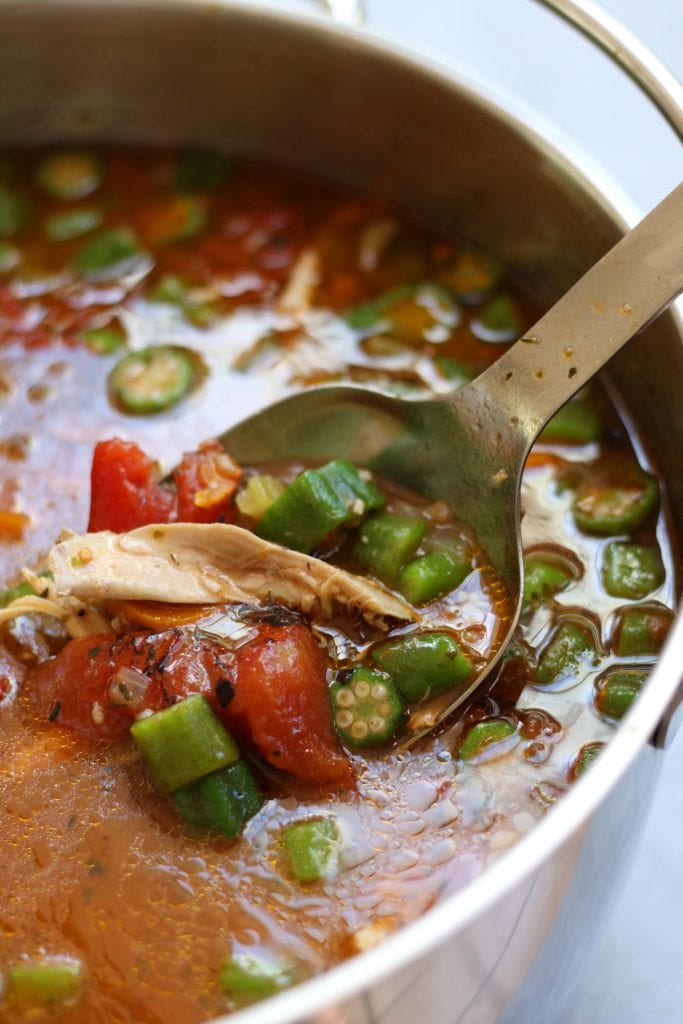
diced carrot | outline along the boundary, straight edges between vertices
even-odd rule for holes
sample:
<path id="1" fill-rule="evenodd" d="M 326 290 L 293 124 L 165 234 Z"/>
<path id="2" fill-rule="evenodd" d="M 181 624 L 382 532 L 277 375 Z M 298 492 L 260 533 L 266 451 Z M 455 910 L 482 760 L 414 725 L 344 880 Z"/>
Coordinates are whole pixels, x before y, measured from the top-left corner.
<path id="1" fill-rule="evenodd" d="M 163 602 L 136 600 L 111 600 L 108 605 L 109 611 L 126 623 L 148 627 L 157 630 L 162 630 L 194 622 L 213 609 L 209 606 L 194 604 L 175 604 L 168 602 Z"/>
<path id="2" fill-rule="evenodd" d="M 30 522 L 30 517 L 22 513 L 6 511 L 0 511 L 0 536 L 14 540 L 21 540 L 25 530 L 28 526 Z"/>

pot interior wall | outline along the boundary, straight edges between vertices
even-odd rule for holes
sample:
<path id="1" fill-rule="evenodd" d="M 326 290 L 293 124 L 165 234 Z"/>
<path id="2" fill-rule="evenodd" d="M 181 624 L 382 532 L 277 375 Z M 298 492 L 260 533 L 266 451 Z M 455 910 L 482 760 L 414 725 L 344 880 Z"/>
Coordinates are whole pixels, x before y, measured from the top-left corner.
<path id="1" fill-rule="evenodd" d="M 499 254 L 545 303 L 557 297 L 618 238 L 620 225 L 602 196 L 532 134 L 471 91 L 370 45 L 319 26 L 238 7 L 208 7 L 191 0 L 165 4 L 157 0 L 133 4 L 87 0 L 57 4 L 30 2 L 0 4 L 0 38 L 4 44 L 0 86 L 0 135 L 5 145 L 94 140 L 144 144 L 195 143 L 255 154 L 298 166 L 347 185 L 386 194 L 417 219 L 446 233 L 454 231 Z M 683 408 L 672 397 L 672 384 L 683 372 L 683 348 L 677 319 L 667 314 L 613 362 L 613 375 L 668 480 L 675 519 L 683 526 L 683 444 Z"/>

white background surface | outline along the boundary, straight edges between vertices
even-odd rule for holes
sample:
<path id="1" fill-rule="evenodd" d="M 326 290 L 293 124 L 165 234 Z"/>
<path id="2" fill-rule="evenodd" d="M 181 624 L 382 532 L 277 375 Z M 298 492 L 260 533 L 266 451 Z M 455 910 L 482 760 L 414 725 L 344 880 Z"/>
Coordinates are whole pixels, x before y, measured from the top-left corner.
<path id="1" fill-rule="evenodd" d="M 683 178 L 683 149 L 670 130 L 628 80 L 568 28 L 528 0 L 367 0 L 371 25 L 413 49 L 420 50 L 519 97 L 570 137 L 608 173 L 642 213 Z M 661 781 L 633 871 L 606 932 L 566 1012 L 555 1021 L 528 1021 L 524 1024 L 681 1024 L 683 1017 L 683 815 L 683 738 L 681 734 L 666 755 Z M 601 0 L 603 6 L 630 27 L 676 75 L 683 80 L 683 0 Z"/>

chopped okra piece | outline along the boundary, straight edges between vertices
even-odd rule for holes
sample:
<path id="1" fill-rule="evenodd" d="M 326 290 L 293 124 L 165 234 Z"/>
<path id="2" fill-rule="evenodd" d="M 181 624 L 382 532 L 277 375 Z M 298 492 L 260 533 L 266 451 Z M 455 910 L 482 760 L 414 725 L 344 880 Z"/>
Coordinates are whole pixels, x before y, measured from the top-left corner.
<path id="1" fill-rule="evenodd" d="M 149 265 L 149 258 L 141 249 L 131 231 L 123 228 L 104 230 L 96 235 L 79 250 L 74 258 L 74 267 L 81 275 L 94 279 L 107 279 L 124 276 L 143 269 Z"/>
<path id="2" fill-rule="evenodd" d="M 528 555 L 524 560 L 523 607 L 525 611 L 551 597 L 568 586 L 572 580 L 572 575 L 568 568 L 563 567 L 559 562 L 534 555 Z"/>
<path id="3" fill-rule="evenodd" d="M 639 693 L 648 672 L 638 669 L 617 669 L 608 671 L 598 682 L 595 695 L 595 704 L 597 709 L 601 714 L 614 719 L 620 719 L 624 716 Z"/>
<path id="4" fill-rule="evenodd" d="M 290 985 L 293 979 L 293 972 L 291 967 L 280 962 L 253 954 L 235 952 L 223 962 L 219 975 L 219 983 L 224 993 L 238 1003 L 250 1003 L 274 994 Z"/>
<path id="5" fill-rule="evenodd" d="M 309 553 L 321 544 L 333 530 L 384 505 L 386 500 L 383 494 L 346 459 L 337 459 L 319 468 L 307 470 L 300 474 L 267 509 L 257 529 L 258 534 L 263 538 L 301 552 Z"/>
<path id="6" fill-rule="evenodd" d="M 471 564 L 455 561 L 453 557 L 445 552 L 431 552 L 411 561 L 402 571 L 398 580 L 398 588 L 408 601 L 415 605 L 427 602 L 456 588 L 471 571 Z"/>
<path id="7" fill-rule="evenodd" d="M 283 827 L 280 834 L 284 850 L 291 873 L 299 882 L 313 882 L 331 876 L 336 872 L 339 841 L 339 833 L 335 822 L 329 818 L 297 821 Z"/>
<path id="8" fill-rule="evenodd" d="M 583 746 L 578 753 L 571 766 L 569 773 L 570 782 L 574 780 L 584 773 L 597 758 L 604 748 L 605 744 L 602 742 L 594 742 Z"/>
<path id="9" fill-rule="evenodd" d="M 81 336 L 87 348 L 96 355 L 109 355 L 119 350 L 125 343 L 125 338 L 122 331 L 113 327 L 105 328 L 94 328 L 83 331 Z"/>
<path id="10" fill-rule="evenodd" d="M 195 359 L 189 351 L 178 346 L 162 345 L 142 349 L 124 356 L 110 372 L 109 385 L 112 396 L 126 413 L 144 415 L 161 412 L 177 404 L 189 392 L 197 377 Z"/>
<path id="11" fill-rule="evenodd" d="M 477 375 L 477 371 L 470 365 L 462 361 L 449 356 L 439 355 L 434 358 L 434 363 L 440 374 L 453 384 L 454 389 L 459 389 L 474 380 Z"/>
<path id="12" fill-rule="evenodd" d="M 131 733 L 146 762 L 153 784 L 160 793 L 171 793 L 213 772 L 226 767 L 239 759 L 239 751 L 232 737 L 214 714 L 203 696 L 197 694 L 189 697 L 148 717 L 135 721 L 131 727 Z"/>
<path id="13" fill-rule="evenodd" d="M 103 219 L 101 212 L 95 209 L 83 209 L 76 210 L 54 214 L 45 221 L 44 232 L 48 239 L 55 242 L 61 242 L 80 237 L 99 227 Z"/>
<path id="14" fill-rule="evenodd" d="M 8 273 L 21 263 L 22 255 L 19 249 L 5 241 L 0 240 L 0 274 L 4 274 Z"/>
<path id="15" fill-rule="evenodd" d="M 453 263 L 443 266 L 438 273 L 438 280 L 449 288 L 458 300 L 468 305 L 480 303 L 492 293 L 499 284 L 503 273 L 502 265 L 497 260 L 485 253 L 474 250 L 462 250 Z"/>
<path id="16" fill-rule="evenodd" d="M 40 163 L 35 178 L 42 189 L 55 199 L 66 201 L 78 200 L 92 193 L 100 186 L 102 178 L 102 167 L 100 159 L 96 155 L 83 151 L 66 151 L 48 156 Z"/>
<path id="17" fill-rule="evenodd" d="M 374 648 L 371 654 L 372 661 L 392 678 L 407 701 L 412 703 L 445 691 L 469 679 L 473 670 L 471 662 L 463 653 L 453 635 L 443 632 L 409 634 L 387 641 Z"/>
<path id="18" fill-rule="evenodd" d="M 510 745 L 495 750 L 498 745 L 516 735 L 516 728 L 514 724 L 506 719 L 489 719 L 477 723 L 468 730 L 460 746 L 459 753 L 460 758 L 466 761 L 478 760 L 486 753 L 488 759 L 507 753 Z"/>
<path id="19" fill-rule="evenodd" d="M 20 961 L 10 966 L 7 973 L 7 994 L 10 1002 L 18 1005 L 29 1011 L 35 1009 L 62 1008 L 76 1002 L 80 994 L 84 978 L 83 964 L 78 958 L 65 955 L 54 955 L 32 960 Z"/>
<path id="20" fill-rule="evenodd" d="M 655 547 L 617 542 L 609 543 L 604 552 L 602 571 L 603 584 L 608 594 L 612 596 L 637 600 L 645 597 L 660 586 L 664 580 L 664 567 L 659 552 Z"/>
<path id="21" fill-rule="evenodd" d="M 540 435 L 540 441 L 571 443 L 569 444 L 586 444 L 600 439 L 601 427 L 600 417 L 593 407 L 581 400 L 572 400 L 564 405 L 550 420 L 546 425 Z"/>
<path id="22" fill-rule="evenodd" d="M 178 161 L 175 177 L 175 186 L 182 192 L 202 192 L 215 190 L 228 175 L 230 168 L 230 162 L 227 157 L 217 152 L 209 150 L 190 150 L 181 155 Z"/>
<path id="23" fill-rule="evenodd" d="M 265 513 L 273 503 L 285 491 L 285 484 L 278 478 L 263 474 L 258 474 L 248 479 L 245 487 L 237 494 L 236 503 L 238 510 L 258 522 L 262 519 Z"/>
<path id="24" fill-rule="evenodd" d="M 182 278 L 176 275 L 166 274 L 149 289 L 148 299 L 153 302 L 165 303 L 176 306 L 182 311 L 187 319 L 198 326 L 207 326 L 214 318 L 215 312 L 210 303 L 193 297 L 198 292 L 193 286 Z"/>
<path id="25" fill-rule="evenodd" d="M 330 690 L 330 700 L 332 705 L 334 726 L 342 741 L 353 747 L 369 747 L 381 745 L 391 740 L 395 733 L 404 712 L 404 705 L 396 686 L 390 677 L 382 673 L 363 668 L 356 668 L 349 675 L 333 684 Z"/>
<path id="26" fill-rule="evenodd" d="M 574 519 L 578 528 L 587 533 L 606 536 L 630 532 L 645 522 L 656 509 L 659 501 L 659 488 L 656 480 L 635 466 L 622 480 L 613 483 L 591 478 L 584 481 L 578 488 L 572 509 Z"/>
<path id="27" fill-rule="evenodd" d="M 536 683 L 546 685 L 570 673 L 577 673 L 583 663 L 595 661 L 596 653 L 595 644 L 589 629 L 570 621 L 564 621 L 555 631 L 540 657 L 535 674 Z"/>
<path id="28" fill-rule="evenodd" d="M 373 299 L 364 302 L 350 309 L 344 314 L 344 318 L 349 325 L 357 330 L 375 329 L 381 324 L 387 312 L 393 306 L 413 295 L 416 287 L 412 285 L 401 285 Z M 390 326 L 386 320 L 386 326 Z"/>
<path id="29" fill-rule="evenodd" d="M 410 560 L 417 550 L 426 531 L 426 524 L 421 518 L 395 515 L 382 512 L 370 517 L 361 525 L 353 551 L 354 558 L 367 570 L 380 579 L 390 584 L 395 584 L 403 566 Z"/>
<path id="30" fill-rule="evenodd" d="M 184 821 L 189 824 L 208 829 L 231 838 L 239 834 L 248 820 L 258 812 L 263 804 L 263 799 L 251 771 L 243 760 L 239 760 L 228 767 L 204 776 L 174 791 L 172 797 Z"/>
<path id="31" fill-rule="evenodd" d="M 206 225 L 207 219 L 206 201 L 201 197 L 190 195 L 176 195 L 159 200 L 147 208 L 142 218 L 141 232 L 146 242 L 153 246 L 183 241 L 198 236 Z"/>
<path id="32" fill-rule="evenodd" d="M 427 282 L 421 284 L 400 286 L 354 308 L 346 313 L 345 318 L 349 325 L 362 332 L 385 333 L 408 345 L 419 345 L 425 342 L 440 343 L 447 340 L 452 330 L 460 322 L 460 313 L 446 289 L 438 285 Z"/>
<path id="33" fill-rule="evenodd" d="M 29 216 L 29 208 L 25 196 L 8 184 L 0 182 L 0 239 L 8 239 L 15 235 L 19 230 L 25 226 Z"/>
<path id="34" fill-rule="evenodd" d="M 618 616 L 612 639 L 612 645 L 615 653 L 622 657 L 629 657 L 648 654 L 654 654 L 659 652 L 668 633 L 672 620 L 672 613 L 668 609 L 651 606 L 644 606 L 623 610 Z"/>
<path id="35" fill-rule="evenodd" d="M 508 295 L 501 293 L 491 298 L 471 322 L 471 328 L 476 337 L 485 342 L 500 343 L 512 341 L 518 338 L 522 332 L 522 327 L 519 315 L 513 299 Z"/>

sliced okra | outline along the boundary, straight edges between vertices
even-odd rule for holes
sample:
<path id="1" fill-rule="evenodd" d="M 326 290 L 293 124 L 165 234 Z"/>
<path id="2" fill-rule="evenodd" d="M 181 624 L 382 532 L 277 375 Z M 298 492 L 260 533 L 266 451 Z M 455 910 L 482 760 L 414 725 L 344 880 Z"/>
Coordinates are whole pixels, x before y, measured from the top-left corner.
<path id="1" fill-rule="evenodd" d="M 362 748 L 382 745 L 393 739 L 404 712 L 404 704 L 395 684 L 389 676 L 383 673 L 360 667 L 351 671 L 349 675 L 335 682 L 330 689 L 334 726 L 342 741 L 350 746 Z"/>
<path id="2" fill-rule="evenodd" d="M 665 570 L 657 547 L 619 542 L 612 542 L 605 548 L 602 567 L 602 577 L 605 590 L 612 596 L 636 600 L 646 597 L 660 586 L 664 582 Z"/>

